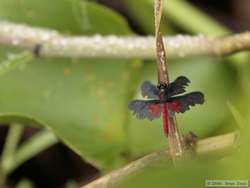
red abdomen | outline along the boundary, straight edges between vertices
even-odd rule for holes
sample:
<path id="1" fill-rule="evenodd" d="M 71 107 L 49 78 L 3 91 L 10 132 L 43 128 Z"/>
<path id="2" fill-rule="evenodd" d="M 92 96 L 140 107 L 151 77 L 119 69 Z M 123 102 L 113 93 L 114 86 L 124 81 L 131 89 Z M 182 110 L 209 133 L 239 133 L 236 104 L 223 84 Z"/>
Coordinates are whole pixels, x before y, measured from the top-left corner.
<path id="1" fill-rule="evenodd" d="M 169 122 L 168 107 L 166 102 L 164 103 L 162 103 L 162 112 L 163 126 L 164 132 L 166 136 L 168 136 L 169 130 Z"/>

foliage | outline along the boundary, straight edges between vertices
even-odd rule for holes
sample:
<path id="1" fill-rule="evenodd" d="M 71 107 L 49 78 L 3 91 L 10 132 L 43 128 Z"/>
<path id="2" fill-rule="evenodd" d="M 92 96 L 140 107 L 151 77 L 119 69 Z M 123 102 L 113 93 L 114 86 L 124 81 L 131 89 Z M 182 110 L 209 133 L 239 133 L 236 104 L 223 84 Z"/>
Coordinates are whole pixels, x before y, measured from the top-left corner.
<path id="1" fill-rule="evenodd" d="M 52 132 L 63 142 L 81 156 L 85 160 L 102 170 L 109 170 L 120 166 L 133 159 L 166 146 L 166 140 L 161 130 L 161 121 L 139 121 L 130 115 L 127 109 L 128 101 L 139 94 L 139 87 L 144 79 L 156 81 L 156 70 L 154 62 L 139 60 L 68 59 L 56 58 L 29 58 L 25 56 L 30 63 L 18 68 L 14 62 L 11 69 L 3 72 L 0 77 L 0 119 L 1 123 L 23 122 L 31 124 L 37 123 Z M 239 105 L 239 95 L 243 96 L 242 88 L 249 83 L 249 74 L 234 61 L 234 64 L 228 63 L 225 59 L 203 57 L 181 60 L 170 60 L 170 73 L 172 80 L 178 75 L 186 75 L 193 81 L 190 90 L 202 90 L 206 96 L 206 104 L 178 117 L 178 123 L 184 133 L 191 130 L 201 137 L 209 136 L 216 132 L 224 132 L 223 127 L 227 126 L 228 122 L 233 118 L 227 105 L 228 100 Z M 69 0 L 45 0 L 41 1 L 29 0 L 22 1 L 10 0 L 0 0 L 0 19 L 48 28 L 52 28 L 71 35 L 90 35 L 99 34 L 132 35 L 132 30 L 124 18 L 113 10 L 91 1 Z M 174 23 L 183 30 L 194 33 L 219 34 L 229 31 L 206 15 L 200 12 L 185 1 L 180 0 L 169 4 L 172 8 L 165 12 L 168 19 L 163 22 L 163 30 L 175 34 L 172 24 Z M 126 5 L 131 15 L 133 15 L 145 34 L 153 33 L 151 5 L 151 1 L 141 1 L 127 0 Z M 195 164 L 192 173 L 186 178 L 202 177 L 198 170 L 202 170 L 204 177 L 215 177 L 210 175 L 222 171 L 226 173 L 232 166 L 229 158 L 212 164 L 212 167 Z M 6 54 L 16 53 L 18 58 L 14 61 L 23 61 L 22 55 L 27 53 L 16 49 L 6 49 L 0 48 L 0 59 L 10 63 L 14 60 L 6 58 Z M 185 176 L 186 173 L 171 169 L 167 172 L 163 172 L 165 168 L 154 169 L 156 173 L 174 180 L 175 175 Z M 30 157 L 40 152 L 34 149 L 26 149 L 21 155 Z M 56 139 L 51 137 L 48 142 L 44 141 L 43 150 L 55 143 Z M 151 171 L 149 175 L 144 175 L 142 181 L 149 176 L 161 181 L 158 177 L 152 176 Z M 186 23 L 187 16 L 195 15 Z M 35 141 L 31 139 L 35 149 L 37 147 Z M 0 66 L 0 71 L 5 66 L 3 62 Z M 184 181 L 177 185 L 173 182 L 173 186 L 178 187 Z M 23 157 L 17 166 L 27 158 Z M 200 179 L 193 187 L 200 185 Z M 210 26 L 204 27 L 205 22 Z M 185 170 L 190 170 L 190 165 Z M 249 62 L 249 58 L 243 60 Z M 142 15 L 146 16 L 148 22 Z M 245 98 L 240 97 L 241 101 Z"/>

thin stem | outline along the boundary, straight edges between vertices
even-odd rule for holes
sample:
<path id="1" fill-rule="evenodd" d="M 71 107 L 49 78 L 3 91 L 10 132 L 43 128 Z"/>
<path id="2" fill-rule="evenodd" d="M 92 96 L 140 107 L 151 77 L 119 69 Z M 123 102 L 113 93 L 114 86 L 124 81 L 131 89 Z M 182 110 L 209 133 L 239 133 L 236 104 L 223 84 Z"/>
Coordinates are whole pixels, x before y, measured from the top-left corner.
<path id="1" fill-rule="evenodd" d="M 185 144 L 184 144 L 182 135 L 180 133 L 177 124 L 176 117 L 175 115 L 169 118 L 170 123 L 169 128 L 169 133 L 168 137 L 169 149 L 171 155 L 174 163 L 175 165 L 179 160 L 183 160 L 186 156 Z"/>
<path id="2" fill-rule="evenodd" d="M 110 173 L 82 187 L 83 188 L 106 188 L 111 187 L 120 183 L 128 177 L 132 175 L 136 174 L 142 171 L 146 168 L 153 165 L 163 161 L 170 161 L 171 157 L 170 153 L 168 149 L 165 149 L 160 151 L 152 153 L 135 161 L 120 169 Z M 239 136 L 239 132 L 233 132 L 227 134 L 208 138 L 198 141 L 194 150 L 197 154 L 197 157 L 203 157 L 212 155 L 217 158 L 225 156 L 232 152 L 237 148 L 238 144 Z"/>
<path id="3" fill-rule="evenodd" d="M 38 28 L 25 25 L 3 22 L 0 21 L 0 45 L 5 46 L 17 47 L 19 48 L 33 50 L 37 44 L 42 44 L 40 51 L 40 55 L 43 57 L 60 57 L 83 58 L 117 58 L 132 59 L 136 58 L 153 59 L 155 58 L 155 41 L 153 36 L 145 37 L 132 36 L 130 37 L 106 36 L 107 37 L 99 36 L 86 37 L 84 36 L 69 36 L 61 34 L 57 31 Z M 246 32 L 229 36 L 217 37 L 191 36 L 183 35 L 179 35 L 172 37 L 164 38 L 163 40 L 166 47 L 167 55 L 168 58 L 181 58 L 185 57 L 206 55 L 213 56 L 219 56 L 232 54 L 241 51 L 250 51 L 250 32 Z"/>
<path id="4" fill-rule="evenodd" d="M 11 173 L 18 167 L 26 161 L 33 157 L 37 154 L 51 146 L 57 143 L 58 141 L 54 134 L 47 130 L 44 130 L 38 133 L 26 141 L 17 149 L 17 145 L 20 139 L 23 128 L 22 126 L 17 124 L 13 124 L 10 128 L 4 147 L 0 165 L 0 187 L 4 184 L 6 177 Z"/>
<path id="5" fill-rule="evenodd" d="M 155 9 L 155 23 L 156 31 L 155 29 L 156 47 L 156 61 L 158 76 L 158 85 L 164 85 L 164 86 L 168 85 L 170 81 L 169 78 L 168 70 L 167 57 L 166 53 L 162 36 L 160 32 L 160 26 L 163 9 L 163 0 L 155 0 L 155 5 L 154 3 Z M 162 115 L 163 121 L 163 126 L 165 131 L 167 128 L 167 134 L 169 146 L 169 150 L 174 163 L 183 158 L 185 153 L 184 152 L 184 145 L 183 141 L 182 136 L 179 132 L 175 115 L 169 116 L 168 113 L 169 113 L 167 104 L 166 104 L 162 106 L 163 116 Z M 162 96 L 161 94 L 161 100 L 165 101 L 165 96 L 164 92 Z"/>
<path id="6" fill-rule="evenodd" d="M 58 141 L 54 134 L 47 130 L 43 130 L 32 137 L 23 143 L 18 149 L 15 153 L 14 160 L 10 164 L 6 170 L 7 175 L 8 174 L 12 172 L 24 162 L 28 160 L 44 150 L 57 143 Z"/>
<path id="7" fill-rule="evenodd" d="M 169 80 L 168 67 L 165 47 L 164 46 L 163 39 L 160 33 L 159 32 L 156 36 L 156 61 L 158 76 L 158 84 L 160 85 L 164 85 L 169 84 Z"/>
<path id="8" fill-rule="evenodd" d="M 0 173 L 1 178 L 1 182 L 4 183 L 6 176 L 8 175 L 7 170 L 13 161 L 15 152 L 20 139 L 23 131 L 23 126 L 19 124 L 12 124 L 14 125 L 10 125 L 8 133 L 2 153 L 0 164 L 1 169 L 0 167 L 1 175 Z"/>

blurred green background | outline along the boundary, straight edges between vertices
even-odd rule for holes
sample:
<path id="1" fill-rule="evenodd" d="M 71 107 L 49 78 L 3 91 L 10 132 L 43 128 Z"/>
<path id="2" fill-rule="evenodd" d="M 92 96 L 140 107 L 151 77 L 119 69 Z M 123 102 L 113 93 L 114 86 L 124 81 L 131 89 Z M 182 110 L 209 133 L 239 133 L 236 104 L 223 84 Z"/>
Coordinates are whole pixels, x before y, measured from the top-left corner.
<path id="1" fill-rule="evenodd" d="M 20 188 L 39 187 L 53 188 L 62 187 L 78 187 L 112 170 L 120 167 L 135 159 L 168 146 L 162 130 L 161 119 L 151 122 L 146 120 L 140 121 L 131 116 L 127 108 L 128 102 L 139 95 L 140 84 L 145 80 L 156 82 L 156 69 L 155 62 L 141 59 L 128 60 L 118 59 L 74 59 L 52 58 L 34 58 L 21 50 L 0 46 L 0 65 L 17 63 L 21 65 L 11 71 L 0 74 L 0 147 L 1 151 L 0 184 L 4 187 L 16 187 Z M 236 152 L 222 159 L 205 161 L 193 161 L 180 168 L 174 168 L 164 163 L 157 165 L 122 183 L 117 187 L 204 187 L 205 179 L 248 179 L 250 172 L 248 165 L 250 161 L 248 148 L 250 132 L 248 125 L 250 120 L 250 59 L 249 54 L 245 53 L 227 57 L 200 57 L 180 59 L 170 59 L 170 76 L 173 80 L 179 75 L 186 75 L 192 82 L 188 90 L 199 90 L 205 92 L 206 102 L 203 106 L 198 106 L 183 115 L 178 115 L 178 124 L 183 134 L 191 130 L 201 138 L 226 133 L 241 128 L 242 132 L 240 144 Z M 0 0 L 0 20 L 53 29 L 69 35 L 152 35 L 154 31 L 153 10 L 153 0 L 52 0 Z M 193 35 L 201 33 L 208 36 L 217 36 L 244 31 L 250 28 L 250 5 L 249 0 L 225 0 L 221 1 L 211 0 L 198 1 L 174 0 L 166 0 L 162 25 L 163 35 L 189 34 Z"/>

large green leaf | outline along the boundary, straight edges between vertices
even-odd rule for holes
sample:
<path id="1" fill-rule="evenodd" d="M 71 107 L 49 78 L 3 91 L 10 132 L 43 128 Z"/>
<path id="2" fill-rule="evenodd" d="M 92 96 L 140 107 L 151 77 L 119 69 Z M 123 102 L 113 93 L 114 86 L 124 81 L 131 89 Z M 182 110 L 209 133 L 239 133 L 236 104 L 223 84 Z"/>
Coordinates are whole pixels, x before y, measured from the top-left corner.
<path id="1" fill-rule="evenodd" d="M 11 0 L 0 0 L 0 15 L 1 19 L 6 20 L 22 23 L 27 23 L 31 25 L 52 28 L 62 31 L 66 31 L 74 33 L 81 33 L 82 29 L 75 18 L 73 8 L 73 1 L 67 0 L 52 0 L 54 1 L 46 0 L 41 1 L 37 0 L 27 0 L 23 1 Z M 79 2 L 78 0 L 74 2 Z"/>
<path id="2" fill-rule="evenodd" d="M 0 20 L 6 20 L 21 23 L 26 23 L 35 26 L 53 28 L 57 30 L 74 34 L 96 34 L 94 33 L 103 34 L 128 34 L 127 24 L 123 18 L 109 9 L 103 6 L 98 5 L 100 4 L 91 3 L 79 0 L 52 0 L 54 1 L 46 0 L 41 1 L 37 0 L 27 0 L 23 1 L 11 0 L 0 0 Z"/>
<path id="3" fill-rule="evenodd" d="M 5 122 L 26 119 L 30 119 L 40 123 L 53 131 L 56 135 L 76 152 L 89 162 L 101 168 L 111 167 L 122 161 L 121 154 L 125 148 L 126 142 L 124 123 L 126 122 L 127 115 L 125 109 L 127 96 L 130 91 L 127 89 L 127 85 L 132 77 L 133 71 L 133 64 L 123 60 L 82 60 L 60 59 L 53 58 L 47 59 L 40 58 L 32 61 L 24 68 L 14 70 L 0 77 L 0 110 L 1 120 Z M 92 34 L 96 33 L 105 34 L 129 34 L 130 31 L 125 21 L 118 15 L 112 11 L 102 6 L 92 3 L 88 3 L 76 0 L 35 1 L 33 0 L 24 1 L 8 0 L 0 0 L 0 18 L 10 21 L 21 22 L 33 25 L 52 28 L 71 33 L 87 33 Z M 83 21 L 88 21 L 88 25 Z M 3 52 L 8 53 L 4 49 Z"/>

